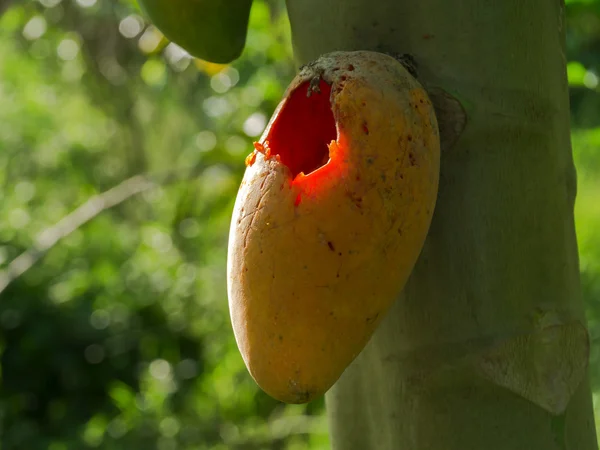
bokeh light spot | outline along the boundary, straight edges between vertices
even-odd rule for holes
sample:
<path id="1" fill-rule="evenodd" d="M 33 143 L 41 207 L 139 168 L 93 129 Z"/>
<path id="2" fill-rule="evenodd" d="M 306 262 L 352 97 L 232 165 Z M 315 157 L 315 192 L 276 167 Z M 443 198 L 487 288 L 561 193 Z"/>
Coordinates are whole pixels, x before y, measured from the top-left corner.
<path id="1" fill-rule="evenodd" d="M 247 152 L 249 147 L 247 140 L 239 136 L 234 135 L 228 138 L 225 143 L 225 148 L 227 152 L 235 156 L 243 154 Z"/>
<path id="2" fill-rule="evenodd" d="M 179 362 L 176 368 L 177 374 L 183 379 L 191 379 L 197 376 L 198 372 L 197 362 L 192 359 L 187 358 Z"/>
<path id="3" fill-rule="evenodd" d="M 203 105 L 203 109 L 208 116 L 213 117 L 220 117 L 230 113 L 233 111 L 233 107 L 229 101 L 225 97 L 220 97 L 212 96 L 204 100 Z"/>
<path id="4" fill-rule="evenodd" d="M 146 53 L 146 54 L 154 52 L 158 47 L 163 37 L 161 33 L 153 26 L 149 26 L 140 37 L 138 42 L 138 46 L 142 52 Z"/>
<path id="5" fill-rule="evenodd" d="M 196 136 L 195 143 L 199 150 L 203 152 L 207 152 L 213 150 L 217 144 L 217 140 L 216 135 L 211 131 L 205 130 L 199 132 Z"/>
<path id="6" fill-rule="evenodd" d="M 179 232 L 181 236 L 187 239 L 192 239 L 196 237 L 200 234 L 201 229 L 198 221 L 192 218 L 186 218 L 181 221 L 179 225 Z"/>
<path id="7" fill-rule="evenodd" d="M 125 435 L 128 430 L 127 426 L 123 420 L 116 418 L 109 423 L 107 427 L 107 431 L 110 436 L 115 439 L 118 439 Z"/>
<path id="8" fill-rule="evenodd" d="M 62 0 L 38 0 L 41 5 L 47 8 L 52 8 L 56 6 L 61 3 Z"/>
<path id="9" fill-rule="evenodd" d="M 126 17 L 120 21 L 119 26 L 119 31 L 124 37 L 129 39 L 134 38 L 142 31 L 144 24 L 143 19 L 137 15 L 133 14 Z"/>
<path id="10" fill-rule="evenodd" d="M 150 59 L 144 63 L 141 69 L 141 77 L 145 83 L 151 86 L 158 86 L 164 84 L 166 80 L 166 68 L 165 64 L 161 61 L 157 59 Z"/>
<path id="11" fill-rule="evenodd" d="M 84 355 L 86 360 L 91 364 L 96 364 L 101 363 L 105 356 L 105 352 L 103 347 L 97 344 L 92 344 L 85 348 Z"/>
<path id="12" fill-rule="evenodd" d="M 34 16 L 26 23 L 23 29 L 22 33 L 25 39 L 32 41 L 38 39 L 45 34 L 47 28 L 47 24 L 45 19 L 41 16 Z"/>
<path id="13" fill-rule="evenodd" d="M 90 323 L 94 328 L 99 330 L 104 329 L 108 327 L 110 323 L 110 315 L 107 311 L 102 309 L 95 310 L 90 316 Z"/>
<path id="14" fill-rule="evenodd" d="M 26 203 L 30 201 L 34 197 L 36 190 L 35 185 L 29 181 L 23 180 L 16 184 L 14 189 L 15 195 L 18 201 L 22 203 Z"/>
<path id="15" fill-rule="evenodd" d="M 598 75 L 592 71 L 587 71 L 584 76 L 583 80 L 583 84 L 589 89 L 595 89 L 598 87 L 599 81 Z"/>
<path id="16" fill-rule="evenodd" d="M 28 225 L 30 221 L 30 216 L 28 212 L 24 209 L 20 208 L 16 208 L 9 212 L 8 221 L 11 227 L 15 229 L 20 229 Z"/>
<path id="17" fill-rule="evenodd" d="M 172 375 L 171 366 L 169 362 L 163 359 L 156 359 L 150 363 L 149 370 L 151 376 L 158 380 L 168 380 Z"/>
<path id="18" fill-rule="evenodd" d="M 173 417 L 165 417 L 160 423 L 159 427 L 162 435 L 166 437 L 174 437 L 179 433 L 180 427 L 179 421 Z"/>
<path id="19" fill-rule="evenodd" d="M 59 58 L 65 61 L 70 61 L 76 58 L 79 52 L 79 43 L 72 39 L 68 38 L 60 41 L 57 47 L 57 54 Z"/>
<path id="20" fill-rule="evenodd" d="M 191 55 L 181 47 L 173 43 L 169 43 L 165 49 L 164 54 L 166 59 L 169 63 L 176 71 L 180 72 L 186 69 L 189 65 L 191 61 Z"/>
<path id="21" fill-rule="evenodd" d="M 211 77 L 210 84 L 212 89 L 217 93 L 224 93 L 236 85 L 239 80 L 239 72 L 234 68 L 230 67 L 227 69 L 217 73 Z"/>
<path id="22" fill-rule="evenodd" d="M 80 7 L 85 8 L 89 8 L 95 5 L 97 1 L 98 0 L 76 0 L 77 3 Z"/>
<path id="23" fill-rule="evenodd" d="M 267 118 L 263 113 L 259 112 L 255 112 L 248 117 L 245 121 L 243 125 L 243 130 L 246 135 L 250 137 L 255 137 L 260 135 L 263 131 L 265 127 L 267 122 Z"/>

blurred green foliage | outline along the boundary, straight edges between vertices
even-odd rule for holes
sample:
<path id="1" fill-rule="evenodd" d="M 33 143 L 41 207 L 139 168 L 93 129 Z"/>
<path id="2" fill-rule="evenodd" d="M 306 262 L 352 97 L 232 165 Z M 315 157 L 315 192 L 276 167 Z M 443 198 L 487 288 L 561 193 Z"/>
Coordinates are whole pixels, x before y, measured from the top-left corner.
<path id="1" fill-rule="evenodd" d="M 582 287 L 591 338 L 591 355 L 590 364 L 596 423 L 596 429 L 600 431 L 600 227 L 600 26 L 600 0 L 569 0 L 566 5 L 568 74 L 570 86 L 573 152 L 578 175 L 578 191 L 575 210 L 575 215 L 580 257 Z"/>
<path id="2" fill-rule="evenodd" d="M 69 213 L 87 200 L 140 173 L 150 180 L 143 192 L 94 217 L 51 248 L 41 262 L 16 279 L 4 290 L 0 304 L 0 448 L 7 449 L 270 449 L 328 448 L 322 401 L 312 405 L 288 407 L 274 401 L 257 388 L 247 372 L 235 344 L 228 316 L 225 276 L 226 249 L 230 214 L 246 157 L 294 73 L 288 27 L 281 4 L 254 3 L 247 49 L 234 65 L 222 66 L 194 60 L 145 22 L 133 1 L 42 0 L 12 4 L 0 18 L 0 183 L 0 260 L 3 267 L 28 248 L 40 249 L 54 237 L 47 229 L 62 219 L 73 221 Z"/>
<path id="3" fill-rule="evenodd" d="M 233 200 L 244 168 L 244 160 L 294 74 L 289 28 L 281 0 L 254 1 L 246 51 L 233 65 L 222 66 L 193 59 L 146 22 L 132 0 L 66 0 L 0 1 L 0 226 L 0 286 L 13 279 L 0 298 L 0 446 L 1 450 L 142 449 L 329 449 L 322 400 L 302 406 L 284 406 L 262 393 L 248 375 L 235 344 L 229 321 L 225 288 L 226 241 Z M 595 391 L 600 392 L 600 222 L 600 0 L 567 1 L 568 72 L 571 88 L 574 151 L 579 174 L 579 193 L 576 210 L 583 285 L 592 337 L 592 376 Z M 71 212 L 82 204 L 90 221 L 65 232 L 82 217 Z"/>

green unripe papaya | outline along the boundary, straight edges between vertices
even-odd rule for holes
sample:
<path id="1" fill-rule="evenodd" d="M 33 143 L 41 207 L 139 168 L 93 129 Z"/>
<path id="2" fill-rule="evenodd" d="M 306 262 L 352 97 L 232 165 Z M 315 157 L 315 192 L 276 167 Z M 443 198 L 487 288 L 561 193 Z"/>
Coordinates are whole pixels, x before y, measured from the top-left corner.
<path id="1" fill-rule="evenodd" d="M 239 57 L 243 50 L 245 43 L 249 16 L 252 0 L 137 0 L 140 6 L 154 24 L 167 38 L 198 58 L 217 63 L 228 63 Z"/>

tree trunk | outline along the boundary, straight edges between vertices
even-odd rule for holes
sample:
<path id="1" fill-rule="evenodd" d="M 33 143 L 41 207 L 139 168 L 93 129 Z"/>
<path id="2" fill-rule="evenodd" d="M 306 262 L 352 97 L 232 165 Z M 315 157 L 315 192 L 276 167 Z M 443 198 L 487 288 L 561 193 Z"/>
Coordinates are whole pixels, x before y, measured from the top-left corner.
<path id="1" fill-rule="evenodd" d="M 563 3 L 559 0 L 461 0 L 287 0 L 297 61 L 303 64 L 329 51 L 366 49 L 411 54 L 417 61 L 420 81 L 430 90 L 442 89 L 459 100 L 467 115 L 467 125 L 455 146 L 444 145 L 438 202 L 427 242 L 407 287 L 365 350 L 348 369 L 326 398 L 334 450 L 400 450 L 588 450 L 597 448 L 587 371 L 588 341 L 579 288 L 579 272 L 573 213 L 576 184 L 569 139 L 568 88 L 565 69 Z"/>

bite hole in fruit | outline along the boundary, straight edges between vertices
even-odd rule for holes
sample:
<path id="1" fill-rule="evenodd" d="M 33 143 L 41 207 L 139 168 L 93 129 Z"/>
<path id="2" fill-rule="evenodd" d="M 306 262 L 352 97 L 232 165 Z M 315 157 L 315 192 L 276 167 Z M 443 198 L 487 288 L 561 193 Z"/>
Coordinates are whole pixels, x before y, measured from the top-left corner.
<path id="1" fill-rule="evenodd" d="M 336 126 L 330 103 L 331 86 L 322 79 L 319 82 L 319 90 L 315 89 L 307 96 L 310 82 L 303 83 L 294 90 L 280 111 L 269 132 L 265 139 L 268 144 L 271 157 L 278 154 L 280 162 L 287 166 L 291 172 L 292 180 L 301 173 L 308 175 L 328 163 L 329 159 L 329 144 L 337 138 Z"/>

